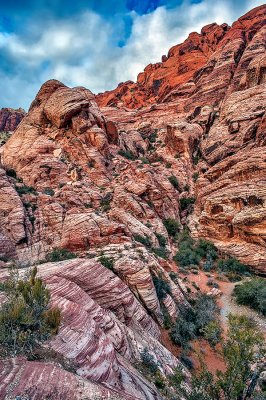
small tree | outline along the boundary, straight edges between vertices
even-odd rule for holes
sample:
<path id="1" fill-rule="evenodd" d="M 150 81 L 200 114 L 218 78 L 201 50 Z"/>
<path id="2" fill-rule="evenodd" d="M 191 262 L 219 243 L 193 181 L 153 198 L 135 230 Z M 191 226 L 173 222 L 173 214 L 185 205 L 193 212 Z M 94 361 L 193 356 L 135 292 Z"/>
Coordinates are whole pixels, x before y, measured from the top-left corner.
<path id="1" fill-rule="evenodd" d="M 265 355 L 264 340 L 263 336 L 251 320 L 245 316 L 231 315 L 230 313 L 229 320 L 228 338 L 223 344 L 222 349 L 222 353 L 226 368 L 225 372 L 217 371 L 216 376 L 209 372 L 205 364 L 201 361 L 201 371 L 192 378 L 191 391 L 185 391 L 183 383 L 186 378 L 179 375 L 179 379 L 175 380 L 176 387 L 186 400 L 241 400 L 247 398 L 245 394 L 247 390 L 250 378 L 252 374 L 251 366 L 258 365 Z M 253 398 L 251 392 L 249 399 Z"/>
<path id="2" fill-rule="evenodd" d="M 12 355 L 30 352 L 41 342 L 47 339 L 52 335 L 57 333 L 61 318 L 59 308 L 49 308 L 50 293 L 41 279 L 36 277 L 37 271 L 36 266 L 25 279 L 19 277 L 18 271 L 11 271 L 10 278 L 2 285 L 0 289 L 5 292 L 7 299 L 0 309 L 0 345 L 4 348 L 6 352 Z"/>

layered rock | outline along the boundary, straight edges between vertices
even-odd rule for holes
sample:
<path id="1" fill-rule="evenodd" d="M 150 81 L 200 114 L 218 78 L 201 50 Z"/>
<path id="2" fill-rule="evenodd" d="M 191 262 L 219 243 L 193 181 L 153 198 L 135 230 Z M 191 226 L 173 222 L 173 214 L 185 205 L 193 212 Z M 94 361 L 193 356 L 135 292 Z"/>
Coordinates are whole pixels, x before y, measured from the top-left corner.
<path id="1" fill-rule="evenodd" d="M 126 399 L 162 399 L 156 388 L 145 379 L 132 365 L 141 361 L 141 353 L 146 347 L 153 356 L 162 374 L 170 374 L 179 362 L 159 341 L 160 332 L 155 322 L 121 279 L 112 272 L 108 270 L 95 260 L 75 259 L 75 260 L 44 264 L 38 266 L 38 274 L 46 284 L 51 294 L 51 306 L 60 307 L 62 321 L 58 334 L 48 342 L 44 344 L 48 352 L 57 355 L 70 362 L 70 366 L 77 375 L 85 379 L 84 392 L 92 386 L 89 382 L 94 382 L 121 395 Z M 13 361 L 17 369 L 17 373 L 29 370 L 35 366 L 29 363 Z M 51 365 L 44 364 L 43 368 L 48 374 L 47 380 L 54 370 Z M 20 385 L 26 390 L 30 390 L 35 393 L 30 381 Z M 4 280 L 7 275 L 7 270 L 3 268 L 0 272 L 0 278 Z M 67 373 L 59 370 L 58 377 L 66 378 Z M 80 380 L 70 376 L 70 380 L 77 386 Z M 38 377 L 41 366 L 37 363 L 35 372 Z M 0 389 L 8 391 L 8 380 Z M 11 366 L 6 361 L 1 364 L 4 369 Z M 23 275 L 27 270 L 21 269 L 19 274 Z M 39 390 L 51 390 L 51 385 L 44 389 Z M 16 392 L 23 389 L 18 385 Z M 59 385 L 59 393 L 64 389 Z"/>
<path id="2" fill-rule="evenodd" d="M 222 252 L 236 257 L 258 272 L 266 274 L 266 258 L 265 127 L 266 94 L 265 71 L 265 6 L 261 6 L 242 17 L 231 26 L 212 24 L 202 29 L 201 34 L 192 33 L 183 44 L 173 47 L 161 63 L 148 66 L 138 78 L 138 83 L 127 82 L 114 91 L 95 97 L 87 88 L 71 88 L 53 79 L 42 86 L 26 115 L 5 145 L 1 147 L 0 196 L 0 280 L 7 277 L 6 261 L 13 260 L 21 265 L 43 261 L 54 248 L 64 248 L 77 254 L 73 260 L 38 265 L 38 272 L 51 291 L 51 303 L 59 307 L 63 317 L 58 335 L 45 344 L 47 349 L 72 364 L 73 371 L 67 372 L 49 359 L 32 363 L 23 359 L 7 360 L 0 364 L 1 371 L 11 370 L 8 380 L 0 388 L 0 393 L 6 396 L 27 394 L 31 386 L 23 377 L 30 373 L 40 384 L 34 396 L 53 393 L 40 372 L 42 365 L 51 380 L 54 373 L 72 383 L 79 393 L 69 390 L 77 399 L 90 398 L 92 389 L 101 397 L 112 395 L 127 399 L 162 399 L 158 390 L 140 374 L 134 366 L 141 361 L 141 353 L 145 347 L 154 357 L 163 376 L 169 375 L 180 362 L 160 343 L 160 331 L 166 315 L 175 320 L 180 304 L 187 306 L 186 291 L 179 279 L 170 280 L 169 272 L 176 268 L 172 260 L 178 244 L 167 232 L 165 220 L 172 219 L 181 231 L 188 224 L 193 237 L 210 239 Z M 167 286 L 167 293 L 160 299 L 154 283 L 161 279 Z M 64 388 L 54 385 L 59 398 L 65 395 Z M 21 378 L 13 388 L 10 378 L 17 374 Z M 195 203 L 193 207 L 186 207 L 186 202 Z"/>
<path id="3" fill-rule="evenodd" d="M 218 107 L 230 84 L 234 88 L 239 85 L 246 86 L 241 78 L 243 73 L 250 63 L 250 71 L 249 75 L 251 80 L 256 76 L 257 81 L 263 81 L 265 77 L 265 68 L 263 58 L 265 51 L 265 5 L 254 9 L 243 16 L 230 27 L 226 24 L 219 25 L 211 24 L 203 27 L 200 34 L 194 32 L 182 43 L 170 49 L 167 56 L 162 56 L 162 62 L 148 65 L 138 76 L 136 83 L 129 81 L 121 84 L 114 90 L 97 95 L 97 101 L 100 107 L 111 106 L 125 107 L 130 109 L 134 109 L 156 103 L 177 101 L 183 104 L 184 110 L 192 110 L 196 104 L 201 105 L 211 104 Z M 252 73 L 254 68 L 259 68 L 261 72 Z"/>
<path id="4" fill-rule="evenodd" d="M 122 400 L 118 393 L 105 389 L 98 385 L 75 375 L 65 370 L 58 364 L 54 362 L 48 362 L 28 361 L 23 358 L 9 358 L 11 359 L 0 360 L 0 395 L 2 399 L 9 400 L 7 399 L 22 398 L 36 400 L 47 398 L 73 400 L 98 399 Z"/>
<path id="5" fill-rule="evenodd" d="M 25 115 L 25 111 L 22 108 L 15 110 L 11 108 L 1 108 L 0 111 L 0 132 L 7 132 L 14 131 L 17 127 Z"/>

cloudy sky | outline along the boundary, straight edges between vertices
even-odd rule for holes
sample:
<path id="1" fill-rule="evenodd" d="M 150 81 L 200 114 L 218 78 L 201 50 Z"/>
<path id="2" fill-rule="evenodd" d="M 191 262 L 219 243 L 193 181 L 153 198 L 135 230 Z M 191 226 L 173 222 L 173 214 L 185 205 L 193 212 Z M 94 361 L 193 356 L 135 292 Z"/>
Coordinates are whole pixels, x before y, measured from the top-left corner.
<path id="1" fill-rule="evenodd" d="M 265 3 L 260 0 L 63 0 L 0 0 L 0 107 L 28 107 L 42 83 L 48 79 L 55 78 L 70 86 L 86 86 L 95 93 L 113 89 L 120 81 L 134 80 L 147 64 L 159 61 L 172 45 L 182 42 L 191 31 L 200 31 L 201 27 L 212 22 L 231 24 L 236 19 L 252 8 Z"/>

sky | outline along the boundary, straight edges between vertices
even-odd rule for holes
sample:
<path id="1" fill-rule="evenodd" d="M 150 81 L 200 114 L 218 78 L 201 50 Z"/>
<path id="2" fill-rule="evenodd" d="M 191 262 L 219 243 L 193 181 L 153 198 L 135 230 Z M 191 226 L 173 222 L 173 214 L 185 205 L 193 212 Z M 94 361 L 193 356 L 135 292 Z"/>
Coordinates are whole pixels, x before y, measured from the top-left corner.
<path id="1" fill-rule="evenodd" d="M 229 24 L 251 9 L 265 2 L 260 0 L 4 0 L 0 0 L 0 107 L 28 108 L 42 84 L 49 79 L 58 79 L 70 87 L 85 86 L 95 93 L 113 89 L 121 82 L 129 80 L 136 80 L 138 74 L 147 64 L 160 61 L 163 54 L 167 54 L 170 47 L 181 42 L 193 31 L 199 32 L 203 26 L 213 22 Z"/>

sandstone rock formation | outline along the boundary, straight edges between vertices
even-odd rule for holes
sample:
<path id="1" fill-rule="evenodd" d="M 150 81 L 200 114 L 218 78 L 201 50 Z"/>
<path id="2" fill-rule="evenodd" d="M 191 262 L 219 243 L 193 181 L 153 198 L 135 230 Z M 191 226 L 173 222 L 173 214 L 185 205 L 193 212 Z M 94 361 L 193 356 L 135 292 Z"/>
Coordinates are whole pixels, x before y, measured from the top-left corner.
<path id="1" fill-rule="evenodd" d="M 25 111 L 21 108 L 16 110 L 9 108 L 4 108 L 0 109 L 0 132 L 4 132 L 13 131 L 17 128 L 18 125 L 25 115 Z"/>
<path id="2" fill-rule="evenodd" d="M 12 260 L 21 266 L 20 273 L 24 274 L 28 264 L 38 264 L 38 272 L 51 291 L 51 301 L 61 309 L 63 319 L 58 335 L 46 344 L 48 350 L 72 364 L 73 370 L 67 372 L 52 359 L 31 362 L 18 358 L 0 363 L 0 374 L 10 370 L 9 379 L 0 387 L 0 395 L 13 397 L 31 389 L 22 376 L 31 374 L 41 383 L 35 395 L 45 386 L 45 377 L 40 373 L 41 363 L 49 376 L 57 375 L 68 381 L 67 387 L 71 396 L 70 382 L 77 389 L 71 398 L 83 399 L 90 398 L 93 389 L 100 399 L 110 395 L 125 399 L 161 399 L 158 389 L 144 378 L 137 368 L 144 347 L 153 355 L 163 376 L 168 375 L 179 363 L 178 359 L 160 343 L 165 315 L 175 319 L 180 304 L 188 307 L 186 290 L 178 278 L 172 280 L 170 272 L 176 269 L 173 256 L 177 250 L 177 243 L 166 228 L 166 220 L 174 221 L 181 231 L 187 224 L 194 238 L 204 238 L 213 242 L 223 254 L 234 256 L 258 272 L 266 274 L 266 193 L 265 189 L 266 165 L 265 115 L 266 105 L 265 22 L 266 6 L 260 6 L 242 17 L 231 26 L 212 24 L 203 28 L 200 34 L 192 33 L 184 43 L 173 47 L 160 63 L 148 66 L 135 83 L 126 82 L 113 91 L 95 96 L 87 89 L 80 87 L 70 89 L 59 81 L 50 80 L 42 86 L 28 112 L 12 135 L 0 149 L 0 279 L 6 279 L 8 262 Z M 44 263 L 47 256 L 56 248 L 69 250 L 76 254 L 72 260 Z M 156 279 L 163 280 L 168 288 L 167 294 L 161 299 L 155 286 Z M 11 384 L 11 379 L 19 371 L 20 378 L 14 388 Z M 63 389 L 55 384 L 59 398 L 65 395 Z M 47 385 L 47 393 L 53 389 Z"/>

